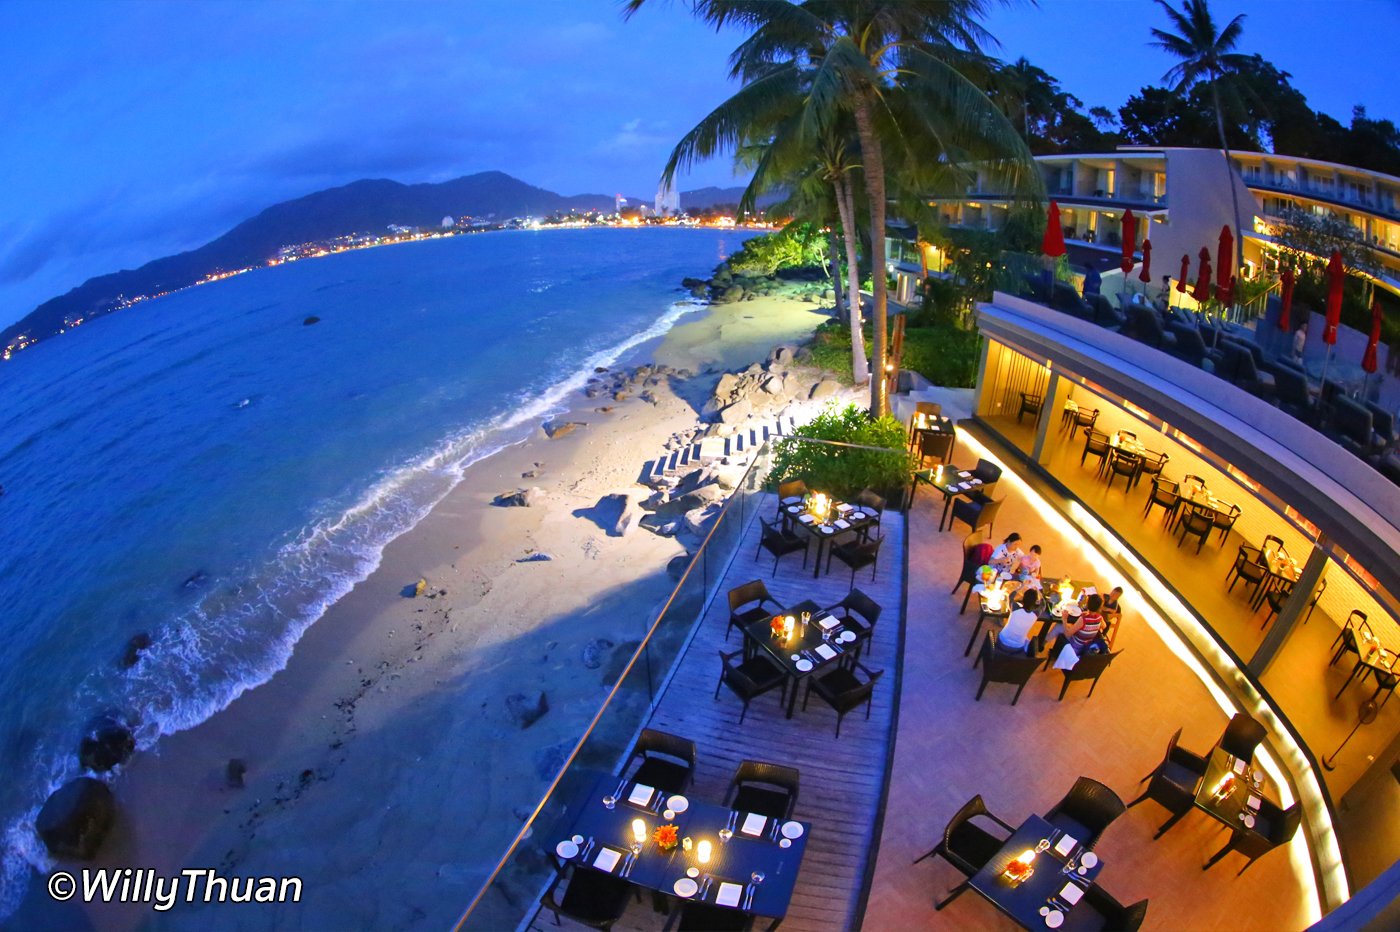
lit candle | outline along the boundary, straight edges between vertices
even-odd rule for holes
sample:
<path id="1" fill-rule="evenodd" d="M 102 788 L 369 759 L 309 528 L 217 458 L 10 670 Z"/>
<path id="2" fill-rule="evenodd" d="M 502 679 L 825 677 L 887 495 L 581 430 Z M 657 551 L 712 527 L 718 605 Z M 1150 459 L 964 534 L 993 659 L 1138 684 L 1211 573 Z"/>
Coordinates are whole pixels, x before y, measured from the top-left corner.
<path id="1" fill-rule="evenodd" d="M 784 635 L 785 639 L 791 639 L 794 628 L 794 620 L 793 616 L 786 616 L 784 623 Z"/>
<path id="2" fill-rule="evenodd" d="M 635 840 L 640 843 L 645 841 L 647 834 L 647 827 L 645 821 L 641 819 L 634 819 L 632 823 L 632 827 Z"/>
<path id="3" fill-rule="evenodd" d="M 697 858 L 700 864 L 705 864 L 709 862 L 711 855 L 711 842 L 708 840 L 701 840 L 697 846 Z"/>

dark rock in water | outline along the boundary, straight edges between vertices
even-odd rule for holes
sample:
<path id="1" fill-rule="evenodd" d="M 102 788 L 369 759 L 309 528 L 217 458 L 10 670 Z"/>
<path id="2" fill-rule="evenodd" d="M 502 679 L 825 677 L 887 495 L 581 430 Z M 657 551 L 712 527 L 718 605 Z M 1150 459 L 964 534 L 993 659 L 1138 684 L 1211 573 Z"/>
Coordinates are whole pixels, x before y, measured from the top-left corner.
<path id="1" fill-rule="evenodd" d="M 240 789 L 245 786 L 245 777 L 247 770 L 246 762 L 238 758 L 228 760 L 226 767 L 226 783 L 229 788 Z"/>
<path id="2" fill-rule="evenodd" d="M 195 588 L 207 581 L 207 576 L 204 571 L 200 570 L 194 573 L 186 579 L 182 585 L 182 588 L 189 589 Z"/>
<path id="3" fill-rule="evenodd" d="M 597 373 L 605 373 L 608 371 L 607 367 L 601 366 L 597 366 L 594 371 Z"/>
<path id="4" fill-rule="evenodd" d="M 552 561 L 552 556 L 547 553 L 541 552 L 536 552 L 521 558 L 515 562 L 522 563 L 545 562 Z"/>
<path id="5" fill-rule="evenodd" d="M 691 557 L 687 555 L 683 554 L 675 557 L 670 560 L 667 565 L 667 572 L 673 578 L 679 580 L 685 572 L 691 561 Z"/>
<path id="6" fill-rule="evenodd" d="M 116 808 L 114 798 L 108 786 L 101 781 L 90 777 L 80 777 L 69 782 L 53 793 L 44 804 L 36 821 L 36 829 L 50 854 L 57 858 L 93 860 L 115 820 Z"/>
<path id="7" fill-rule="evenodd" d="M 546 714 L 549 710 L 547 695 L 542 691 L 538 691 L 534 697 L 519 693 L 508 696 L 506 700 L 507 710 L 511 718 L 519 728 L 524 729 L 529 727 Z"/>
<path id="8" fill-rule="evenodd" d="M 84 768 L 97 772 L 105 772 L 127 761 L 135 751 L 134 736 L 129 728 L 117 718 L 102 714 L 89 722 L 79 746 L 79 761 Z"/>
<path id="9" fill-rule="evenodd" d="M 614 641 L 604 638 L 596 638 L 585 645 L 582 654 L 582 662 L 587 669 L 596 669 L 600 667 L 607 653 L 615 647 Z"/>
<path id="10" fill-rule="evenodd" d="M 550 439 L 556 439 L 572 432 L 576 429 L 587 425 L 583 422 L 551 422 L 543 426 L 543 430 Z"/>
<path id="11" fill-rule="evenodd" d="M 315 315 L 310 315 L 304 319 L 303 324 L 305 326 L 313 325 L 320 322 L 322 319 Z"/>
<path id="12" fill-rule="evenodd" d="M 149 634 L 145 632 L 138 632 L 129 640 L 124 649 L 121 665 L 124 669 L 128 669 L 136 664 L 140 658 L 141 653 L 150 647 L 152 640 Z"/>

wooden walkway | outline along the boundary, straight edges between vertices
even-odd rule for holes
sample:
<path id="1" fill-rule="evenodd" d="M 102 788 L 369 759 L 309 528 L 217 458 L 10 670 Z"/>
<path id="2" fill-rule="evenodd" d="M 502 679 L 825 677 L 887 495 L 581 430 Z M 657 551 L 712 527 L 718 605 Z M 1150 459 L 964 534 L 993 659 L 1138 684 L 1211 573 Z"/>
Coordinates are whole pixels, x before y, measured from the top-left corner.
<path id="1" fill-rule="evenodd" d="M 742 726 L 738 722 L 743 705 L 726 686 L 714 699 L 720 669 L 719 650 L 739 650 L 742 638 L 737 629 L 725 643 L 728 609 L 726 592 L 750 580 L 762 577 L 774 599 L 787 606 L 809 598 L 824 606 L 838 602 L 849 592 L 851 575 L 845 565 L 833 560 L 831 573 L 813 580 L 811 563 L 805 571 L 795 554 L 782 560 L 774 579 L 772 558 L 765 551 L 754 561 L 761 525 L 751 517 L 739 550 L 717 590 L 717 595 L 672 674 L 648 727 L 690 738 L 696 743 L 698 764 L 692 794 L 719 802 L 741 760 L 751 759 L 798 767 L 802 777 L 795 818 L 812 824 L 812 831 L 791 905 L 781 927 L 786 931 L 855 929 L 884 782 L 887 754 L 892 736 L 898 642 L 903 624 L 905 560 L 905 516 L 891 509 L 882 520 L 884 542 L 874 583 L 868 570 L 856 575 L 855 585 L 884 608 L 871 645 L 860 662 L 884 675 L 875 689 L 869 722 L 861 709 L 846 716 L 840 739 L 835 738 L 836 713 L 816 697 L 803 712 L 800 697 L 792 719 L 786 719 L 776 690 L 753 701 Z M 615 929 L 660 930 L 666 918 L 652 911 L 649 897 L 632 905 Z M 541 910 L 531 929 L 556 930 L 550 912 Z M 759 513 L 768 518 L 776 511 L 776 497 L 765 494 Z M 564 920 L 564 928 L 581 928 Z"/>

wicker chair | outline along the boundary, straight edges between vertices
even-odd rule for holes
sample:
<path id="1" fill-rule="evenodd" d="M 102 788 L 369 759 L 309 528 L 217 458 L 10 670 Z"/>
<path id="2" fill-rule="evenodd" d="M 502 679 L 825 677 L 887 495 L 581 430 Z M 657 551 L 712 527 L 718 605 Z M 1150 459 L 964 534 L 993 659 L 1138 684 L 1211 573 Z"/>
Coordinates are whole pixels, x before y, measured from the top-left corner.
<path id="1" fill-rule="evenodd" d="M 1146 790 L 1126 806 L 1130 808 L 1148 800 L 1155 802 L 1167 809 L 1172 817 L 1154 834 L 1154 839 L 1159 838 L 1193 809 L 1196 791 L 1207 767 L 1208 760 L 1178 745 L 1183 730 L 1179 727 L 1169 740 L 1164 758 L 1155 769 L 1139 781 L 1148 783 Z"/>
<path id="2" fill-rule="evenodd" d="M 694 741 L 651 729 L 643 729 L 633 749 L 627 766 L 639 761 L 639 766 L 629 777 L 633 781 L 655 787 L 669 794 L 680 794 L 685 792 L 693 777 L 696 764 L 696 750 Z"/>
<path id="3" fill-rule="evenodd" d="M 755 563 L 761 551 L 766 550 L 774 557 L 772 576 L 776 577 L 776 571 L 781 558 L 791 553 L 802 552 L 804 557 L 803 568 L 807 565 L 808 538 L 801 537 L 777 523 L 772 523 L 759 516 L 762 527 L 759 545 L 755 553 Z"/>
<path id="4" fill-rule="evenodd" d="M 1013 827 L 987 810 L 981 796 L 977 795 L 962 807 L 945 826 L 942 838 L 935 847 L 919 857 L 913 863 L 937 856 L 944 859 L 967 878 L 940 900 L 935 900 L 935 909 L 940 910 L 968 888 L 970 879 L 994 857 L 1014 831 Z M 1001 828 L 1006 834 L 1001 838 L 972 822 L 977 817 L 986 818 Z"/>
<path id="5" fill-rule="evenodd" d="M 1125 907 L 1104 890 L 1102 886 L 1096 883 L 1090 886 L 1086 892 L 1085 903 L 1103 918 L 1103 923 L 1099 928 L 1116 932 L 1136 932 L 1144 922 L 1148 907 L 1149 901 L 1144 899 Z"/>
<path id="6" fill-rule="evenodd" d="M 1111 789 L 1096 780 L 1081 776 L 1061 801 L 1045 814 L 1046 821 L 1078 839 L 1089 849 L 1093 848 L 1106 828 L 1127 809 L 1124 803 Z"/>
<path id="7" fill-rule="evenodd" d="M 574 867 L 558 873 L 542 900 L 543 905 L 553 913 L 557 926 L 561 914 L 590 928 L 609 930 L 625 912 L 634 887 L 628 880 L 599 871 Z M 559 886 L 567 877 L 568 883 L 561 900 L 557 895 Z"/>
<path id="8" fill-rule="evenodd" d="M 955 594 L 959 586 L 965 584 L 969 586 L 959 613 L 965 612 L 974 586 L 979 582 L 975 572 L 986 562 L 980 555 L 990 556 L 993 548 L 986 542 L 987 533 L 982 530 L 975 530 L 963 540 L 963 562 L 959 577 L 949 594 Z"/>
<path id="9" fill-rule="evenodd" d="M 808 678 L 802 709 L 806 710 L 808 701 L 813 691 L 837 713 L 836 737 L 839 738 L 843 716 L 862 705 L 866 706 L 866 719 L 869 720 L 873 699 L 873 689 L 884 671 L 871 671 L 858 661 L 848 666 L 842 665 L 824 676 Z M 856 673 L 857 668 L 866 676 L 863 681 Z"/>
<path id="10" fill-rule="evenodd" d="M 756 579 L 728 591 L 730 615 L 726 633 L 726 642 L 735 626 L 742 628 L 760 619 L 783 613 L 783 607 L 771 597 L 761 579 Z M 744 608 L 747 604 L 752 607 Z"/>
<path id="11" fill-rule="evenodd" d="M 1196 552 L 1198 553 L 1215 525 L 1215 510 L 1207 507 L 1193 505 L 1180 514 L 1178 522 L 1181 529 L 1178 547 L 1182 545 L 1188 535 L 1199 538 Z"/>
<path id="12" fill-rule="evenodd" d="M 1108 435 L 1091 428 L 1086 429 L 1085 436 L 1085 443 L 1081 459 L 1081 466 L 1084 465 L 1086 459 L 1091 456 L 1098 458 L 1099 462 L 1098 471 L 1102 471 L 1110 448 Z"/>
<path id="13" fill-rule="evenodd" d="M 1235 757 L 1244 760 L 1251 760 L 1255 750 L 1267 735 L 1265 727 L 1245 713 L 1236 713 L 1231 719 L 1218 742 L 1218 746 Z"/>
<path id="14" fill-rule="evenodd" d="M 877 537 L 872 540 L 856 539 L 841 543 L 835 543 L 829 548 L 826 570 L 829 574 L 832 558 L 838 559 L 849 567 L 851 571 L 850 588 L 854 588 L 855 572 L 869 566 L 872 570 L 871 580 L 874 581 L 878 567 L 879 554 L 884 537 Z"/>
<path id="15" fill-rule="evenodd" d="M 1071 669 L 1063 670 L 1064 680 L 1057 701 L 1062 701 L 1071 683 L 1085 681 L 1091 682 L 1087 698 L 1091 697 L 1099 679 L 1118 655 L 1122 653 L 1122 650 L 1114 652 L 1087 653 L 1080 658 Z"/>
<path id="16" fill-rule="evenodd" d="M 1232 592 L 1235 585 L 1243 580 L 1256 591 L 1268 576 L 1267 568 L 1263 563 L 1263 550 L 1246 545 L 1239 545 L 1235 562 L 1227 573 L 1227 578 L 1233 577 L 1226 592 Z"/>
<path id="17" fill-rule="evenodd" d="M 797 769 L 767 762 L 743 760 L 736 771 L 724 796 L 724 805 L 734 810 L 752 812 L 782 820 L 791 819 L 799 794 L 800 774 Z"/>
<path id="18" fill-rule="evenodd" d="M 781 690 L 780 706 L 786 698 L 787 675 L 769 660 L 758 654 L 736 663 L 736 658 L 741 658 L 744 651 L 725 652 L 719 651 L 722 664 L 721 676 L 714 695 L 718 699 L 720 685 L 726 685 L 744 702 L 739 724 L 742 724 L 751 700 L 777 687 Z"/>
<path id="19" fill-rule="evenodd" d="M 1259 857 L 1289 842 L 1296 833 L 1301 822 L 1301 802 L 1296 802 L 1286 809 L 1281 809 L 1267 799 L 1263 799 L 1255 819 L 1256 824 L 1253 828 L 1233 827 L 1229 842 L 1202 867 L 1207 870 L 1232 850 L 1238 852 L 1248 858 L 1237 874 L 1243 874 Z"/>
<path id="20" fill-rule="evenodd" d="M 1018 656 L 1006 654 L 995 649 L 996 632 L 988 631 L 985 636 L 974 666 L 980 665 L 982 669 L 982 678 L 975 699 L 979 702 L 986 686 L 992 682 L 1016 685 L 1017 689 L 1013 697 L 1012 706 L 1016 704 L 1024 688 L 1041 664 L 1041 658 L 1037 656 Z"/>
<path id="21" fill-rule="evenodd" d="M 826 611 L 841 622 L 844 626 L 856 632 L 856 642 L 851 646 L 857 659 L 873 639 L 873 633 L 883 608 L 859 589 L 854 588 L 841 601 L 827 608 Z"/>
<path id="22" fill-rule="evenodd" d="M 968 525 L 970 531 L 976 531 L 984 527 L 990 532 L 1000 507 L 1004 499 L 989 499 L 982 495 L 971 498 L 963 498 L 954 501 L 951 511 L 950 529 L 953 521 L 960 521 Z"/>

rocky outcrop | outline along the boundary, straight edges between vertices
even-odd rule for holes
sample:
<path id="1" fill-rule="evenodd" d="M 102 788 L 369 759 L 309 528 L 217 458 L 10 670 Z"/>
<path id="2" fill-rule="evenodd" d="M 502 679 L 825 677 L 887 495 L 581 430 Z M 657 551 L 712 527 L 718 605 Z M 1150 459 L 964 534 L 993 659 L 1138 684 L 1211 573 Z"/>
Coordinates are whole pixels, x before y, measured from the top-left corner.
<path id="1" fill-rule="evenodd" d="M 83 768 L 99 773 L 108 771 L 130 759 L 135 750 L 135 740 L 131 729 L 115 715 L 101 715 L 91 720 L 84 731 L 78 750 L 79 761 Z"/>
<path id="2" fill-rule="evenodd" d="M 812 400 L 819 400 L 832 397 L 840 391 L 840 385 L 837 381 L 829 379 L 824 379 L 812 387 L 809 397 Z"/>
<path id="3" fill-rule="evenodd" d="M 512 492 L 499 494 L 493 501 L 493 505 L 504 507 L 530 507 L 538 503 L 545 493 L 538 487 L 532 487 L 527 489 L 518 489 Z"/>
<path id="4" fill-rule="evenodd" d="M 139 632 L 131 637 L 125 646 L 121 662 L 122 668 L 128 669 L 134 666 L 139 660 L 143 652 L 147 650 L 152 644 L 151 636 L 145 632 Z"/>
<path id="5" fill-rule="evenodd" d="M 51 856 L 62 859 L 91 860 L 96 856 L 116 817 L 116 803 L 109 787 L 101 781 L 90 777 L 80 777 L 67 783 L 52 794 L 41 809 L 36 822 L 36 830 Z"/>
<path id="6" fill-rule="evenodd" d="M 561 437 L 566 436 L 581 427 L 587 426 L 585 422 L 551 422 L 544 425 L 543 429 L 546 435 L 550 439 L 557 439 Z"/>
<path id="7" fill-rule="evenodd" d="M 507 711 L 513 722 L 522 730 L 528 728 L 550 711 L 546 694 L 542 691 L 538 691 L 532 696 L 521 693 L 512 694 L 506 698 L 506 705 Z"/>

